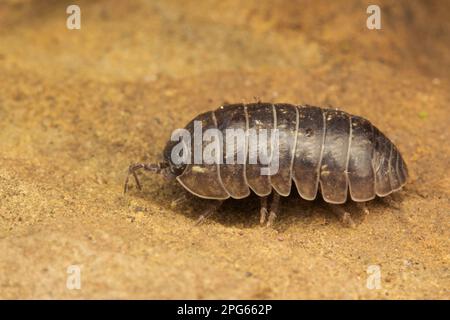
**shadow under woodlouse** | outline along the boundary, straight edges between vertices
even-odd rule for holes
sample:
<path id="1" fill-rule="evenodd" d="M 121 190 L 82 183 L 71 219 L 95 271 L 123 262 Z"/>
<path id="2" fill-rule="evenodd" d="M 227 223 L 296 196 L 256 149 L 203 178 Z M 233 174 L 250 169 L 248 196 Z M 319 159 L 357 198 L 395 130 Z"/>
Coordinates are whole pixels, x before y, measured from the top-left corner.
<path id="1" fill-rule="evenodd" d="M 342 228 L 342 223 L 336 215 L 334 215 L 328 204 L 322 199 L 319 192 L 315 200 L 309 201 L 299 198 L 295 191 L 294 185 L 290 195 L 281 199 L 280 212 L 273 227 L 276 231 L 283 232 L 292 224 L 307 225 L 337 225 Z M 131 193 L 134 197 L 153 202 L 165 211 L 172 211 L 176 214 L 180 214 L 190 219 L 193 228 L 202 214 L 214 200 L 199 199 L 182 188 L 175 182 L 167 184 L 148 190 L 151 179 L 143 178 L 144 184 L 148 187 L 141 190 L 134 188 Z M 226 200 L 220 208 L 197 227 L 202 227 L 212 223 L 217 223 L 229 227 L 251 228 L 260 227 L 259 218 L 260 198 L 254 193 L 242 200 L 231 199 Z M 381 211 L 390 210 L 398 211 L 405 196 L 401 191 L 400 193 L 382 198 L 376 198 L 368 204 L 369 215 L 377 217 L 382 215 Z M 367 223 L 365 212 L 350 200 L 341 205 L 346 211 L 350 212 L 357 226 Z"/>

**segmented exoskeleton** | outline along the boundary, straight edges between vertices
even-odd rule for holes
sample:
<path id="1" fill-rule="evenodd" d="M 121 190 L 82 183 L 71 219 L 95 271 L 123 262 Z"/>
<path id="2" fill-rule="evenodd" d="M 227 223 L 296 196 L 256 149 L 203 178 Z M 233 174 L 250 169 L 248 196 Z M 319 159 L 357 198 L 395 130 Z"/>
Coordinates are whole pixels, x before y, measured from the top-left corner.
<path id="1" fill-rule="evenodd" d="M 247 197 L 251 190 L 261 197 L 266 197 L 274 191 L 274 195 L 289 196 L 293 180 L 300 197 L 307 200 L 314 200 L 319 190 L 324 200 L 332 204 L 346 203 L 349 193 L 352 200 L 358 202 L 369 201 L 377 196 L 382 197 L 402 188 L 408 177 L 407 167 L 399 151 L 389 139 L 366 119 L 338 110 L 321 108 L 307 105 L 299 106 L 287 104 L 253 103 L 222 106 L 216 110 L 203 113 L 194 118 L 186 127 L 189 132 L 194 133 L 194 121 L 200 121 L 204 130 L 215 128 L 223 132 L 222 155 L 223 159 L 221 163 L 205 164 L 188 163 L 174 164 L 171 158 L 172 149 L 178 141 L 169 141 L 164 152 L 164 161 L 157 165 L 147 164 L 138 164 L 130 166 L 129 173 L 135 175 L 135 171 L 142 168 L 148 170 L 167 173 L 175 177 L 183 187 L 193 194 L 202 198 L 222 200 L 229 198 L 241 199 Z M 249 143 L 248 132 L 277 129 L 283 132 L 276 144 L 279 163 L 278 170 L 272 175 L 261 175 L 261 169 L 266 164 L 249 162 Z M 240 129 L 247 134 L 245 141 L 245 163 L 227 163 L 227 144 L 236 142 L 226 140 L 225 129 Z M 273 151 L 273 141 L 269 141 L 269 152 Z"/>

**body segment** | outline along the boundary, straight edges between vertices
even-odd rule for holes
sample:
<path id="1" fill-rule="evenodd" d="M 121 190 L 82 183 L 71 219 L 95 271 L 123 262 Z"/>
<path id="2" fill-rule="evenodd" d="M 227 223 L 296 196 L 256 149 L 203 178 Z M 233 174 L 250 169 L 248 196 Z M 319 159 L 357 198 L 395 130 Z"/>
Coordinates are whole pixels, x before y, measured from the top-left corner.
<path id="1" fill-rule="evenodd" d="M 320 183 L 322 196 L 326 202 L 338 204 L 346 202 L 347 196 L 348 184 L 347 171 L 350 147 L 350 139 L 351 135 L 350 124 L 350 116 L 344 112 L 336 110 L 325 110 L 325 137 L 323 149 L 323 154 L 320 169 Z"/>
<path id="2" fill-rule="evenodd" d="M 306 106 L 304 107 L 298 107 L 299 117 L 296 146 L 293 169 L 293 179 L 296 185 L 299 195 L 306 200 L 315 200 L 318 191 L 320 167 L 323 151 L 325 132 L 325 119 L 323 111 L 320 107 Z"/>
<path id="3" fill-rule="evenodd" d="M 272 190 L 271 179 L 271 175 L 261 175 L 261 169 L 268 165 L 263 162 L 268 162 L 272 156 L 272 142 L 270 138 L 270 132 L 275 128 L 275 109 L 273 105 L 268 103 L 255 103 L 246 105 L 246 111 L 248 127 L 247 127 L 249 147 L 246 166 L 246 177 L 249 187 L 259 196 L 266 196 L 270 194 Z M 260 143 L 263 141 L 267 143 Z"/>

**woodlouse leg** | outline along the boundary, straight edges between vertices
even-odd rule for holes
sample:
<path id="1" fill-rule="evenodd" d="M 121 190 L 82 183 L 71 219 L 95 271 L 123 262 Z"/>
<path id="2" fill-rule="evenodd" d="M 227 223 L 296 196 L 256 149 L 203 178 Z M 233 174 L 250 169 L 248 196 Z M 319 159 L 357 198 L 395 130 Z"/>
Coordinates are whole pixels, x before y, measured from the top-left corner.
<path id="1" fill-rule="evenodd" d="M 270 211 L 267 223 L 266 227 L 267 226 L 268 227 L 272 226 L 277 216 L 279 210 L 280 196 L 277 192 L 274 191 L 272 201 L 270 207 Z"/>
<path id="2" fill-rule="evenodd" d="M 176 199 L 171 202 L 171 207 L 175 207 L 187 201 L 188 199 L 186 195 L 187 194 L 183 194 L 182 196 Z"/>
<path id="3" fill-rule="evenodd" d="M 128 173 L 125 180 L 124 187 L 124 195 L 128 190 L 128 186 L 130 174 L 131 176 L 132 174 L 136 182 L 136 184 L 139 190 L 142 190 L 142 188 L 137 175 L 136 172 L 139 170 L 143 169 L 147 171 L 151 171 L 156 173 L 160 173 L 162 169 L 162 168 L 161 164 L 154 164 L 138 163 L 134 163 L 136 164 L 131 164 L 128 169 Z"/>
<path id="4" fill-rule="evenodd" d="M 212 215 L 217 212 L 217 211 L 223 203 L 223 201 L 217 200 L 212 203 L 209 208 L 206 209 L 200 216 L 197 220 L 195 224 L 195 226 L 197 226 L 204 222 L 206 219 Z"/>
<path id="5" fill-rule="evenodd" d="M 352 228 L 354 228 L 356 225 L 351 217 L 350 213 L 345 210 L 342 206 L 334 204 L 328 204 L 332 211 L 338 218 L 344 226 Z"/>
<path id="6" fill-rule="evenodd" d="M 356 204 L 359 209 L 359 210 L 363 211 L 364 215 L 363 219 L 364 221 L 369 214 L 370 213 L 369 210 L 366 205 L 366 202 L 357 202 Z"/>
<path id="7" fill-rule="evenodd" d="M 392 194 L 385 197 L 381 198 L 382 202 L 386 203 L 388 206 L 396 210 L 400 210 L 401 208 L 398 203 L 399 202 L 395 200 L 393 194 Z"/>
<path id="8" fill-rule="evenodd" d="M 267 215 L 268 215 L 267 202 L 268 196 L 263 196 L 265 197 L 261 197 L 260 200 L 261 205 L 260 206 L 260 223 L 261 225 L 265 223 Z"/>

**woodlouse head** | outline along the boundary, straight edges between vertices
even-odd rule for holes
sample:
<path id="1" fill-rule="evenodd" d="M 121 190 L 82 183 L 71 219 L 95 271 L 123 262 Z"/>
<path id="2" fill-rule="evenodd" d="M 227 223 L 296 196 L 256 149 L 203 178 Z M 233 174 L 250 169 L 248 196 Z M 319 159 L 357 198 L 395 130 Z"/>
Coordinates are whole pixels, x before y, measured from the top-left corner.
<path id="1" fill-rule="evenodd" d="M 163 159 L 164 157 L 163 163 L 166 167 L 163 173 L 165 177 L 170 178 L 175 178 L 183 173 L 186 167 L 186 163 L 175 163 L 172 158 L 172 151 L 173 147 L 179 142 L 173 141 L 169 141 L 166 145 L 166 146 L 163 153 Z"/>

